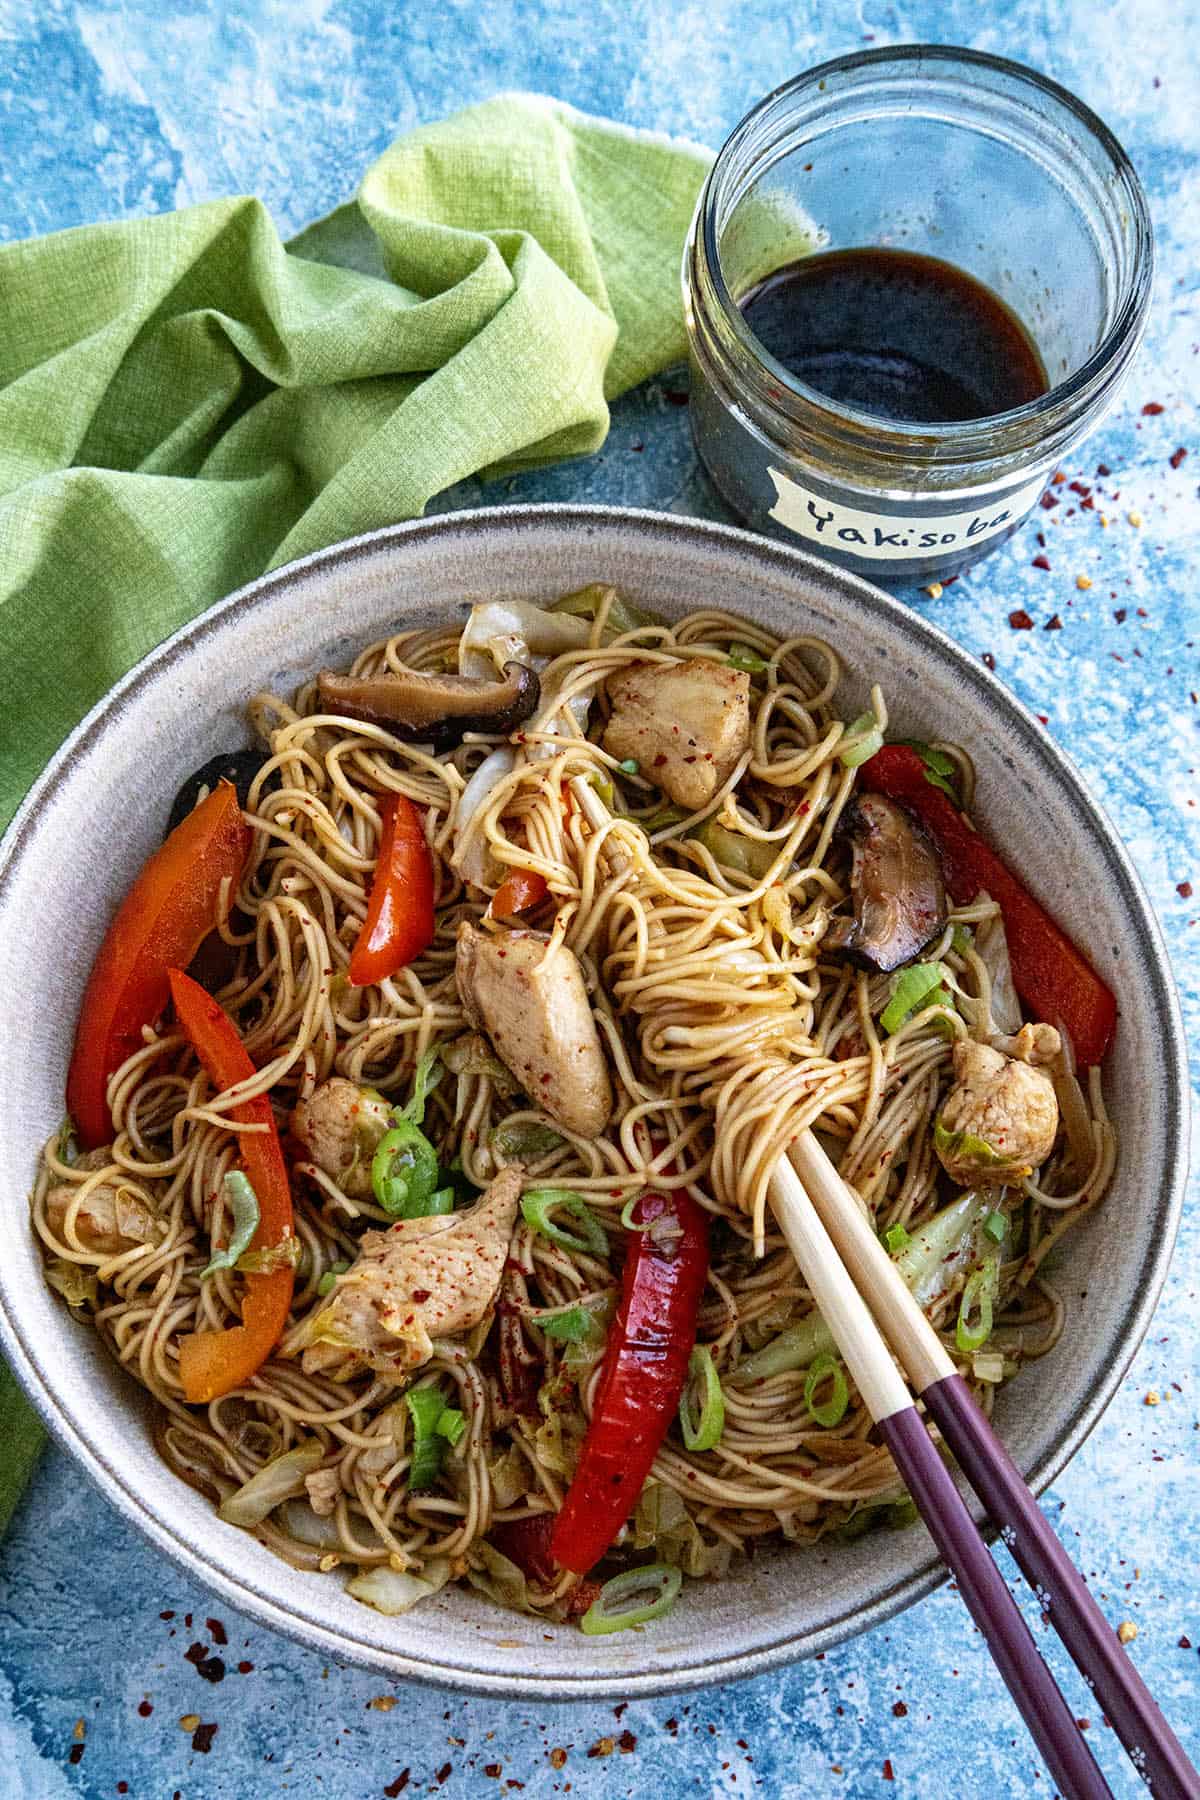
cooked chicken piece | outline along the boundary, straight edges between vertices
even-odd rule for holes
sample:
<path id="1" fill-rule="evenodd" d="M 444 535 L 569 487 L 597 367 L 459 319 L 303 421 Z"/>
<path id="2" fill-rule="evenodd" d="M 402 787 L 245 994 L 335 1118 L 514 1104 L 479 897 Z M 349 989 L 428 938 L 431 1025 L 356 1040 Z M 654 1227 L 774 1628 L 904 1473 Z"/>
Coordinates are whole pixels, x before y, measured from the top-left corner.
<path id="1" fill-rule="evenodd" d="M 543 933 L 515 929 L 491 936 L 465 921 L 459 928 L 456 964 L 457 989 L 470 1022 L 489 1036 L 497 1052 L 527 1095 L 551 1116 L 585 1138 L 597 1137 L 607 1122 L 613 1103 L 612 1088 L 580 965 L 572 951 L 560 943 L 550 950 L 551 939 Z"/>
<path id="2" fill-rule="evenodd" d="M 309 1098 L 298 1103 L 291 1117 L 291 1131 L 308 1152 L 310 1159 L 352 1198 L 369 1198 L 372 1192 L 371 1165 L 376 1148 L 391 1124 L 389 1103 L 347 1079 L 334 1076 L 317 1086 Z"/>
<path id="3" fill-rule="evenodd" d="M 80 1202 L 73 1223 L 74 1236 L 84 1250 L 103 1256 L 114 1256 L 157 1238 L 154 1213 L 127 1180 L 114 1173 L 88 1191 Z M 69 1208 L 81 1191 L 78 1183 L 64 1183 L 52 1189 L 46 1197 L 46 1216 L 49 1226 L 62 1243 L 69 1243 L 65 1228 Z M 107 1152 L 93 1153 L 97 1167 L 108 1161 Z"/>
<path id="4" fill-rule="evenodd" d="M 1051 1078 L 1040 1068 L 982 1044 L 970 1041 L 957 1043 L 953 1054 L 956 1083 L 945 1100 L 935 1127 L 934 1142 L 939 1159 L 951 1178 L 965 1186 L 995 1186 L 1023 1178 L 1046 1159 L 1053 1147 L 1058 1127 L 1058 1104 Z M 1047 1040 L 1036 1041 L 1035 1033 L 1048 1028 L 1025 1028 L 1017 1038 L 1032 1055 L 1047 1046 Z"/>
<path id="5" fill-rule="evenodd" d="M 433 1341 L 463 1334 L 478 1324 L 493 1303 L 504 1267 L 524 1176 L 523 1168 L 514 1164 L 500 1173 L 473 1207 L 456 1214 L 400 1220 L 388 1230 L 364 1233 L 356 1262 L 335 1284 L 327 1303 L 305 1331 L 303 1367 L 309 1373 L 337 1367 L 340 1375 L 368 1367 L 390 1374 L 419 1367 L 433 1354 Z"/>
<path id="6" fill-rule="evenodd" d="M 1041 1023 L 1023 1025 L 1013 1039 L 1003 1044 L 996 1043 L 993 1047 L 1002 1048 L 1017 1060 L 1035 1066 L 1051 1065 L 1059 1056 L 1063 1047 L 1059 1033 L 1053 1026 Z"/>
<path id="7" fill-rule="evenodd" d="M 613 709 L 603 737 L 604 748 L 617 759 L 636 758 L 642 774 L 662 788 L 671 800 L 693 812 L 706 804 L 725 781 L 750 744 L 749 675 L 710 660 L 696 659 L 678 664 L 638 664 L 610 675 L 606 687 Z"/>
<path id="8" fill-rule="evenodd" d="M 321 1468 L 305 1476 L 304 1483 L 309 1503 L 314 1513 L 319 1517 L 328 1517 L 334 1512 L 341 1485 L 339 1471 L 334 1468 Z"/>

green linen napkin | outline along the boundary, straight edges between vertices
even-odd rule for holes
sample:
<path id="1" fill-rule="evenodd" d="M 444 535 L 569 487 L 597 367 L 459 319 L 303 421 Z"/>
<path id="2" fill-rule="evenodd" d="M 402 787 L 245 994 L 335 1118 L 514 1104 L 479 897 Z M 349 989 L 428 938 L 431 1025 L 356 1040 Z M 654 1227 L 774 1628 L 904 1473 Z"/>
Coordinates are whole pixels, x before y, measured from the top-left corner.
<path id="1" fill-rule="evenodd" d="M 110 685 L 161 639 L 228 591 L 265 570 L 339 539 L 421 513 L 429 498 L 468 475 L 508 473 L 598 449 L 607 432 L 609 400 L 685 353 L 678 275 L 683 240 L 709 160 L 704 151 L 587 116 L 543 96 L 511 94 L 403 136 L 367 172 L 357 198 L 284 245 L 260 202 L 236 197 L 153 218 L 80 228 L 0 248 L 0 824 L 4 824 L 57 744 Z M 40 1430 L 6 1371 L 0 1374 L 0 1531 L 36 1454 Z"/>

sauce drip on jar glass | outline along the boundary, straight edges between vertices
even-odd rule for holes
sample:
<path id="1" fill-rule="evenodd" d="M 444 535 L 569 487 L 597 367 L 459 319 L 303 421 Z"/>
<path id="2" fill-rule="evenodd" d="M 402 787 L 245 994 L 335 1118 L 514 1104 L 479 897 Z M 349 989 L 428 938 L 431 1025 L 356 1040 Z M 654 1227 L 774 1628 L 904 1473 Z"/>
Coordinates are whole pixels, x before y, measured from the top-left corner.
<path id="1" fill-rule="evenodd" d="M 955 266 L 922 254 L 881 247 L 820 252 L 780 267 L 743 296 L 739 304 L 748 325 L 763 346 L 796 377 L 835 402 L 900 423 L 938 424 L 974 420 L 1002 413 L 1038 397 L 1049 389 L 1045 371 L 1033 340 L 1013 311 L 982 283 Z"/>

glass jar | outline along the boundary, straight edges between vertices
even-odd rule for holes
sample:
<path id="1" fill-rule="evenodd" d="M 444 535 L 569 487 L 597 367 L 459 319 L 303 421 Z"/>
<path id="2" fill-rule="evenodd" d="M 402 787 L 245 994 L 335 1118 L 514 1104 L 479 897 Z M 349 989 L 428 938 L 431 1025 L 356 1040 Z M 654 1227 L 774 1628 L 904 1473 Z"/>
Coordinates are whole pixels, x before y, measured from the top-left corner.
<path id="1" fill-rule="evenodd" d="M 722 148 L 705 183 L 684 255 L 683 283 L 692 377 L 691 418 L 697 453 L 720 494 L 748 525 L 804 543 L 860 573 L 895 580 L 945 578 L 1003 541 L 1027 517 L 1051 473 L 1103 416 L 1123 381 L 1144 329 L 1152 283 L 1153 236 L 1145 195 L 1129 159 L 1107 128 L 1070 93 L 1034 72 L 995 57 L 953 48 L 906 46 L 851 55 L 826 63 L 778 88 L 745 117 Z M 903 424 L 835 402 L 790 373 L 751 333 L 738 303 L 765 275 L 815 250 L 883 247 L 921 252 L 964 269 L 1016 312 L 1037 345 L 1050 386 L 1040 397 L 999 415 L 948 424 Z"/>

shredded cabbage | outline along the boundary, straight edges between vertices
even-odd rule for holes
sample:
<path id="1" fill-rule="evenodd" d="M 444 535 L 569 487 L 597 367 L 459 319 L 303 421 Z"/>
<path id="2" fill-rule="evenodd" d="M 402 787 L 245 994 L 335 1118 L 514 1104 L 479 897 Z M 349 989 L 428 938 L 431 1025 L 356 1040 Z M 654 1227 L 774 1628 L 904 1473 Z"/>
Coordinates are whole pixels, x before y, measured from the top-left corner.
<path id="1" fill-rule="evenodd" d="M 270 1461 L 225 1501 L 219 1509 L 219 1515 L 225 1522 L 242 1527 L 250 1527 L 262 1522 L 281 1502 L 305 1495 L 305 1477 L 315 1471 L 325 1457 L 325 1447 L 317 1438 L 305 1440 Z"/>
<path id="2" fill-rule="evenodd" d="M 377 1565 L 353 1577 L 346 1585 L 347 1592 L 387 1616 L 401 1615 L 435 1594 L 451 1580 L 452 1570 L 450 1559 L 445 1557 L 430 1557 L 425 1562 L 420 1574 L 402 1573 L 385 1564 Z"/>
<path id="3" fill-rule="evenodd" d="M 516 661 L 535 666 L 566 651 L 586 647 L 590 637 L 590 622 L 561 611 L 550 612 L 528 601 L 490 601 L 473 607 L 458 646 L 459 674 L 476 679 L 492 679 L 507 661 Z"/>

